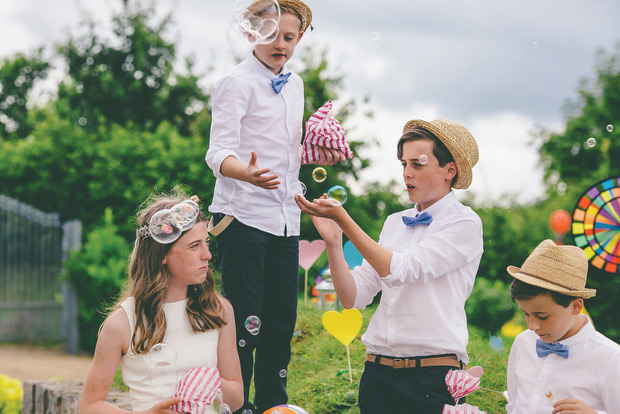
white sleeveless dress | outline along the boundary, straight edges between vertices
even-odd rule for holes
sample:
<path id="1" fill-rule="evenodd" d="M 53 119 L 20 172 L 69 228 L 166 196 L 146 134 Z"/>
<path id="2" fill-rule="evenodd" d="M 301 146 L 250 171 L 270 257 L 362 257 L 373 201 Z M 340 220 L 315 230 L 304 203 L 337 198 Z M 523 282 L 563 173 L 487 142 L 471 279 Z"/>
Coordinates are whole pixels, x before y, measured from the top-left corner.
<path id="1" fill-rule="evenodd" d="M 206 367 L 217 368 L 217 347 L 219 335 L 219 330 L 215 329 L 199 333 L 195 333 L 192 329 L 186 311 L 186 300 L 163 304 L 167 325 L 167 329 L 162 344 L 157 344 L 146 354 L 135 355 L 130 348 L 121 360 L 123 382 L 130 388 L 129 393 L 134 411 L 146 410 L 158 403 L 173 396 L 178 382 L 189 370 L 199 367 Z M 120 304 L 128 316 L 131 331 L 132 333 L 135 325 L 135 305 L 134 298 L 130 297 Z M 214 407 L 210 405 L 207 413 L 217 414 Z"/>

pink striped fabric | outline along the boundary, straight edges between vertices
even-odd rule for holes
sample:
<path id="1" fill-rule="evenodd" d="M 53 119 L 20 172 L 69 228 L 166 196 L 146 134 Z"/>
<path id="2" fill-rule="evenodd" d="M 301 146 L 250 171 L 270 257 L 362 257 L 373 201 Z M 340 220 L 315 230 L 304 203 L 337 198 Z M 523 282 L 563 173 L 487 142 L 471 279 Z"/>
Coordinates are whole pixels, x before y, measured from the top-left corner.
<path id="1" fill-rule="evenodd" d="M 442 414 L 486 414 L 486 412 L 481 410 L 476 406 L 472 406 L 468 404 L 459 404 L 455 406 L 444 405 L 443 409 Z"/>
<path id="2" fill-rule="evenodd" d="M 180 403 L 171 407 L 174 410 L 181 413 L 202 414 L 206 414 L 208 406 L 213 403 L 216 396 L 220 392 L 221 382 L 219 372 L 216 368 L 200 367 L 188 371 L 179 382 L 173 397 L 181 397 Z"/>
<path id="3" fill-rule="evenodd" d="M 475 391 L 479 388 L 480 378 L 474 376 L 463 370 L 450 370 L 446 375 L 445 379 L 448 390 L 451 394 L 456 402 L 462 397 L 467 395 Z"/>
<path id="4" fill-rule="evenodd" d="M 339 150 L 343 152 L 347 159 L 353 159 L 353 154 L 346 139 L 344 130 L 338 121 L 333 117 L 332 110 L 332 101 L 328 101 L 311 116 L 305 124 L 306 132 L 303 148 L 304 150 L 302 158 L 302 162 L 306 164 L 314 162 L 319 159 L 319 152 L 318 147 L 324 147 Z"/>

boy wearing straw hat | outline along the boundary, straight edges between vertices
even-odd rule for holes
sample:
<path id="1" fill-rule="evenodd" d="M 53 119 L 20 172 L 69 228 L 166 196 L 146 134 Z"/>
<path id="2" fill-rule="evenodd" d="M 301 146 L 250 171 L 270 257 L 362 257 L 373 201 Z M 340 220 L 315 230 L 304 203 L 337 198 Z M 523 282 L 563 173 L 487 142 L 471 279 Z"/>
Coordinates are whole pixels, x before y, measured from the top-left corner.
<path id="1" fill-rule="evenodd" d="M 507 369 L 508 397 L 507 412 L 511 414 L 574 413 L 586 414 L 603 413 L 620 413 L 620 346 L 596 331 L 588 317 L 580 313 L 584 305 L 584 300 L 595 295 L 597 291 L 585 287 L 589 261 L 581 248 L 566 245 L 558 246 L 551 240 L 545 240 L 537 246 L 520 268 L 508 266 L 507 271 L 514 278 L 510 290 L 511 296 L 523 312 L 529 329 L 518 335 L 512 346 Z"/>
<path id="2" fill-rule="evenodd" d="M 360 381 L 359 402 L 361 413 L 413 413 L 440 414 L 445 404 L 454 405 L 454 400 L 447 387 L 445 379 L 448 370 L 464 368 L 468 361 L 467 351 L 468 335 L 464 305 L 471 292 L 483 250 L 481 219 L 469 208 L 458 202 L 452 189 L 466 189 L 472 181 L 472 168 L 478 160 L 478 148 L 475 140 L 465 127 L 454 121 L 439 119 L 433 121 L 413 120 L 406 124 L 397 146 L 397 156 L 402 165 L 405 188 L 415 207 L 388 216 L 377 243 L 360 228 L 341 206 L 334 206 L 326 197 L 310 202 L 299 196 L 294 197 L 302 211 L 311 215 L 314 224 L 325 241 L 332 279 L 340 301 L 347 308 L 365 308 L 382 291 L 381 300 L 362 339 L 368 350 L 364 372 Z M 365 259 L 361 265 L 349 271 L 342 248 L 343 231 Z"/>
<path id="3" fill-rule="evenodd" d="M 215 236 L 222 281 L 222 293 L 233 305 L 237 330 L 237 345 L 243 377 L 245 404 L 238 412 L 259 413 L 287 401 L 286 385 L 287 369 L 290 359 L 290 342 L 295 326 L 298 289 L 298 246 L 300 227 L 300 213 L 292 197 L 294 186 L 298 185 L 301 157 L 300 151 L 304 105 L 303 80 L 286 66 L 303 34 L 311 24 L 312 12 L 306 4 L 298 0 L 279 0 L 280 15 L 278 36 L 270 44 L 257 44 L 247 58 L 232 69 L 216 83 L 212 95 L 212 125 L 206 161 L 216 177 L 213 201 L 209 208 L 215 227 L 210 226 L 210 233 Z M 273 1 L 255 0 L 247 9 L 256 16 L 269 18 L 273 13 Z M 323 150 L 317 164 L 329 165 L 345 159 L 339 151 Z M 246 329 L 246 319 L 261 320 L 260 331 Z M 255 384 L 254 405 L 248 399 L 252 376 Z"/>

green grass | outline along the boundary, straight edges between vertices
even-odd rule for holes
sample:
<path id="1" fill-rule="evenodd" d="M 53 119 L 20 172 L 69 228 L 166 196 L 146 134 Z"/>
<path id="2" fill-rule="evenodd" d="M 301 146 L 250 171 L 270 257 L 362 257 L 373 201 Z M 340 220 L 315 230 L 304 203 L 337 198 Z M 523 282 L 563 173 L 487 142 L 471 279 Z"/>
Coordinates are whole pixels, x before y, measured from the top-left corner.
<path id="1" fill-rule="evenodd" d="M 303 408 L 311 414 L 359 414 L 357 403 L 358 388 L 366 352 L 360 338 L 365 331 L 374 311 L 374 307 L 362 310 L 363 324 L 358 336 L 349 346 L 353 382 L 349 381 L 346 347 L 325 330 L 321 321 L 322 311 L 319 306 L 313 303 L 305 304 L 302 296 L 298 309 L 297 332 L 292 341 L 292 359 L 289 367 L 287 389 L 289 396 L 289 403 Z M 476 405 L 489 414 L 505 413 L 505 400 L 501 394 L 506 388 L 506 366 L 512 339 L 504 338 L 504 350 L 500 352 L 493 351 L 489 345 L 489 335 L 470 327 L 470 341 L 468 347 L 470 366 L 481 365 L 485 370 L 479 389 L 467 397 L 467 404 Z M 122 387 L 120 371 L 114 383 Z"/>

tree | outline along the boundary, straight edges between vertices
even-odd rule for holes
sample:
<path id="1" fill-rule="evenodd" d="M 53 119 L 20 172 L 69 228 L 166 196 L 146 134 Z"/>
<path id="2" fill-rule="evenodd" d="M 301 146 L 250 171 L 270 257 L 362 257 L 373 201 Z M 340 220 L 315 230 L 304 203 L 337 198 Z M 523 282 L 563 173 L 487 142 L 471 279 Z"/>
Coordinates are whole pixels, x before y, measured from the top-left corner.
<path id="1" fill-rule="evenodd" d="M 42 59 L 43 49 L 41 48 L 31 56 L 19 53 L 10 59 L 4 59 L 0 67 L 0 139 L 11 140 L 28 137 L 33 127 L 32 122 L 28 119 L 29 109 L 29 94 L 37 82 L 46 78 L 50 64 Z"/>

